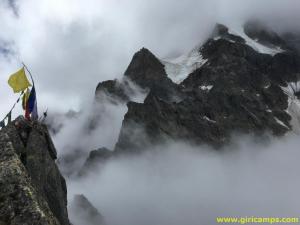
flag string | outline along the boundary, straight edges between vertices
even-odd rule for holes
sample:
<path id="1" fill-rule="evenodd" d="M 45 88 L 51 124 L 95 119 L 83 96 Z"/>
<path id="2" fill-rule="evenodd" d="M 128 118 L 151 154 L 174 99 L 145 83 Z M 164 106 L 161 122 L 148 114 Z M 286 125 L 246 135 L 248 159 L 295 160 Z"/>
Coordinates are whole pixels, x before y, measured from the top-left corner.
<path id="1" fill-rule="evenodd" d="M 19 102 L 21 98 L 22 96 L 23 98 L 24 91 L 22 91 L 20 95 L 13 105 L 10 110 L 6 115 L 0 122 L 0 129 L 4 127 L 5 127 L 5 121 L 8 117 L 8 123 L 12 122 L 11 121 L 11 114 L 17 103 L 19 103 Z"/>
<path id="2" fill-rule="evenodd" d="M 33 84 L 34 86 L 34 80 L 32 75 L 30 71 L 27 66 L 26 66 L 24 62 L 22 62 L 22 64 L 29 74 Z"/>

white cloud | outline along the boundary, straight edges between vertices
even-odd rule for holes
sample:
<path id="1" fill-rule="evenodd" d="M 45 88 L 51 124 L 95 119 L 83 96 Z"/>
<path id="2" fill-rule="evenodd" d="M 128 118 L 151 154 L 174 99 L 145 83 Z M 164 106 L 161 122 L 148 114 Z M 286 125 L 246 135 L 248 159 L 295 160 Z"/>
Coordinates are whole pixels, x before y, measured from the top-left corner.
<path id="1" fill-rule="evenodd" d="M 1 56 L 0 63 L 0 96 L 1 104 L 0 115 L 4 115 L 16 96 L 9 90 L 6 82 L 9 74 L 15 71 L 20 65 L 20 61 L 24 61 L 32 71 L 36 80 L 40 109 L 49 108 L 49 112 L 60 109 L 66 111 L 70 108 L 78 109 L 81 102 L 93 96 L 94 90 L 98 81 L 121 77 L 136 50 L 144 46 L 150 49 L 161 58 L 172 55 L 177 55 L 189 50 L 195 45 L 204 40 L 215 21 L 235 21 L 250 15 L 256 15 L 272 22 L 277 26 L 296 25 L 299 20 L 299 2 L 294 0 L 280 1 L 267 0 L 261 1 L 213 0 L 215 1 L 203 0 L 199 1 L 193 0 L 180 1 L 168 0 L 139 1 L 135 0 L 114 0 L 110 1 L 100 0 L 16 0 L 15 4 L 19 13 L 18 18 L 6 4 L 0 3 L 0 39 L 14 44 L 17 55 L 9 61 Z"/>

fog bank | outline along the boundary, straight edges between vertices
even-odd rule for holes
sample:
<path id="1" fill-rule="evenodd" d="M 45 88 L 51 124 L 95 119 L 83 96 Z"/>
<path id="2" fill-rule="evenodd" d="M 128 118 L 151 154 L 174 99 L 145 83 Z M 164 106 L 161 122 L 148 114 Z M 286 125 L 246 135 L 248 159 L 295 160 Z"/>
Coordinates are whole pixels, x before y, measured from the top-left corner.
<path id="1" fill-rule="evenodd" d="M 141 155 L 124 157 L 112 160 L 99 170 L 95 169 L 91 175 L 79 180 L 74 179 L 68 180 L 69 200 L 74 194 L 83 193 L 104 216 L 108 224 L 119 225 L 146 225 L 155 224 L 159 225 L 180 224 L 194 225 L 203 224 L 215 224 L 215 217 L 228 216 L 239 217 L 243 216 L 282 217 L 297 217 L 300 204 L 297 198 L 300 188 L 299 161 L 300 153 L 298 147 L 300 143 L 299 137 L 291 135 L 280 139 L 258 143 L 255 139 L 248 137 L 243 137 L 221 152 L 216 151 L 204 146 L 195 148 L 179 143 L 171 143 L 165 146 L 161 146 L 151 151 Z M 76 223 L 76 218 L 70 218 Z"/>

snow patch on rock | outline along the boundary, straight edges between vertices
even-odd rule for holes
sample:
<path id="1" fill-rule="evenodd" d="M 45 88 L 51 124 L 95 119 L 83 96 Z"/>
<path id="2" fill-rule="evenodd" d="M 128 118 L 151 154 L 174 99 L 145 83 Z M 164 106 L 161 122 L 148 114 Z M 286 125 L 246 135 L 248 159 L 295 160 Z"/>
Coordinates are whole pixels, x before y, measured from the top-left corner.
<path id="1" fill-rule="evenodd" d="M 202 54 L 200 52 L 200 46 L 196 46 L 192 51 L 188 53 L 173 59 L 161 60 L 161 61 L 165 66 L 165 70 L 168 76 L 174 83 L 178 84 L 180 83 L 188 77 L 188 75 L 205 64 L 208 60 L 203 58 Z"/>
<path id="2" fill-rule="evenodd" d="M 216 121 L 211 119 L 206 116 L 204 116 L 203 119 L 207 120 L 207 121 L 212 123 L 216 123 Z"/>
<path id="3" fill-rule="evenodd" d="M 275 119 L 277 123 L 286 128 L 289 130 L 290 128 L 284 123 L 276 117 L 273 118 Z"/>
<path id="4" fill-rule="evenodd" d="M 210 91 L 213 87 L 213 85 L 202 85 L 204 86 L 199 86 L 200 89 L 204 91 Z"/>

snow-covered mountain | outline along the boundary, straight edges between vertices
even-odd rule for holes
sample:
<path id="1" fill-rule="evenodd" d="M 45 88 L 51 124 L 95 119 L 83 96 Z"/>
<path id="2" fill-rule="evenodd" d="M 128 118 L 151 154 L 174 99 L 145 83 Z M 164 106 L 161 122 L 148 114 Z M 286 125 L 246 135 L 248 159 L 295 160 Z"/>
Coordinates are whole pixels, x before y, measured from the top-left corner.
<path id="1" fill-rule="evenodd" d="M 227 27 L 220 24 L 216 26 L 216 27 L 211 38 L 216 41 L 220 39 L 226 39 L 234 44 L 237 41 L 241 41 L 258 52 L 264 54 L 269 54 L 273 56 L 278 53 L 284 52 L 284 50 L 280 44 L 276 43 L 269 42 L 261 43 L 260 42 L 258 37 L 253 37 L 253 39 L 245 33 L 245 31 L 242 25 Z M 165 65 L 165 69 L 168 76 L 173 82 L 178 83 L 182 82 L 191 73 L 205 64 L 208 60 L 204 58 L 201 52 L 201 45 L 198 45 L 188 53 L 173 59 L 166 59 L 161 61 Z M 248 24 L 248 30 L 249 28 L 250 24 Z M 271 35 L 276 35 L 275 33 Z"/>

